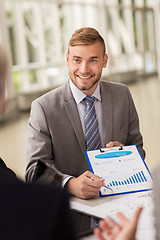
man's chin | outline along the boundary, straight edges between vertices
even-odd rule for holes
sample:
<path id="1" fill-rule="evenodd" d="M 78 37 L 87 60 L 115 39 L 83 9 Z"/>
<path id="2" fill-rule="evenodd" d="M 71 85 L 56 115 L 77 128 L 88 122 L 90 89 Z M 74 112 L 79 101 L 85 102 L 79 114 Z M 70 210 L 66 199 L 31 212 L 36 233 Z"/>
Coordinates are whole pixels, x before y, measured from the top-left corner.
<path id="1" fill-rule="evenodd" d="M 79 90 L 84 91 L 88 91 L 92 90 L 93 87 L 93 91 L 97 86 L 99 81 L 99 77 L 97 80 L 91 82 L 90 78 L 88 81 L 79 81 L 80 79 L 81 78 L 77 79 L 79 78 L 75 79 L 77 78 L 73 79 L 71 78 L 72 81 Z"/>
<path id="2" fill-rule="evenodd" d="M 92 88 L 92 86 L 87 84 L 88 83 L 84 84 L 78 84 L 78 86 L 77 87 L 81 90 L 88 90 Z"/>
<path id="3" fill-rule="evenodd" d="M 80 89 L 78 90 L 85 91 L 89 91 L 96 88 L 98 84 L 98 81 L 96 82 L 95 83 L 91 85 L 86 85 L 88 84 L 84 85 L 82 85 L 76 86 Z"/>

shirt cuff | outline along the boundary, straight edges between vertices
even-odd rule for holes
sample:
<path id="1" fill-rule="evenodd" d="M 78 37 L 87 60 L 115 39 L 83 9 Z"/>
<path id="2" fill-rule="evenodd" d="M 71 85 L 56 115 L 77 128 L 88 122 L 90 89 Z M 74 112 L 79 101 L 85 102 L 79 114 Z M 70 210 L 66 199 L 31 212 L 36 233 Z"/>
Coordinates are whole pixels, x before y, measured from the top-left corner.
<path id="1" fill-rule="evenodd" d="M 69 176 L 65 178 L 62 182 L 62 188 L 64 188 L 67 182 L 72 178 L 73 178 L 73 176 Z"/>

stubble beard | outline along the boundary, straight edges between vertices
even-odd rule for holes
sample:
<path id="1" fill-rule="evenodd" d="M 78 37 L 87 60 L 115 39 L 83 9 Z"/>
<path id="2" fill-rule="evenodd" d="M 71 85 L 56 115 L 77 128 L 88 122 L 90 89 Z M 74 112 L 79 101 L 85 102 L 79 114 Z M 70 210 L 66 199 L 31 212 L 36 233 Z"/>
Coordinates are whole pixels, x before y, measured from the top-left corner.
<path id="1" fill-rule="evenodd" d="M 99 73 L 96 80 L 92 83 L 93 84 L 89 86 L 85 85 L 87 86 L 81 86 L 81 87 L 76 83 L 76 79 L 73 78 L 75 77 L 72 77 L 72 74 L 68 74 L 70 75 L 71 82 L 72 81 L 77 88 L 82 91 L 88 91 L 94 87 L 99 81 L 101 77 L 101 73 Z"/>
<path id="2" fill-rule="evenodd" d="M 85 91 L 87 91 L 91 89 L 99 82 L 100 78 L 97 78 L 94 83 L 90 86 L 89 87 L 85 86 L 87 87 L 83 86 L 80 90 Z"/>

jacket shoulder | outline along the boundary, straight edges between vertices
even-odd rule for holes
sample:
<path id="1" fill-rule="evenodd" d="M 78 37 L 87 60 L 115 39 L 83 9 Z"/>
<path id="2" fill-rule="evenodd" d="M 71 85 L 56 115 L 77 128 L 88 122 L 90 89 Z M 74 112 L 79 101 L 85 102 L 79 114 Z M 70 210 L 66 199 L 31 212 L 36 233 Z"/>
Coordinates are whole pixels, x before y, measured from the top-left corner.
<path id="1" fill-rule="evenodd" d="M 52 104 L 58 102 L 64 101 L 64 92 L 65 92 L 68 85 L 67 83 L 50 91 L 41 96 L 33 101 L 32 104 L 40 103 L 42 105 L 46 105 L 52 103 Z"/>
<path id="2" fill-rule="evenodd" d="M 130 92 L 128 88 L 125 84 L 114 82 L 110 82 L 102 80 L 101 82 L 100 80 L 101 90 L 102 91 L 105 93 L 108 93 L 116 95 L 114 96 L 119 95 L 124 95 L 122 94 L 127 95 L 125 94 L 129 95 L 128 94 L 130 95 Z"/>
<path id="3" fill-rule="evenodd" d="M 121 89 L 127 89 L 128 88 L 125 84 L 116 82 L 110 82 L 103 80 L 101 80 L 100 83 L 103 87 L 112 88 L 110 89 L 114 89 L 121 88 L 119 89 L 123 88 Z"/>

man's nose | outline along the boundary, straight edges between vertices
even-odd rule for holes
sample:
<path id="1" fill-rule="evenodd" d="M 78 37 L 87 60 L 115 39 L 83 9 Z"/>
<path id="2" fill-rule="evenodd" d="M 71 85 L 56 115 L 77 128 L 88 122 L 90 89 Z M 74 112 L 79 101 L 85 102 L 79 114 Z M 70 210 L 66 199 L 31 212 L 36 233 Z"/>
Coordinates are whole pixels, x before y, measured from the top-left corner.
<path id="1" fill-rule="evenodd" d="M 89 71 L 89 66 L 87 62 L 82 62 L 79 70 L 83 73 L 88 73 Z"/>

